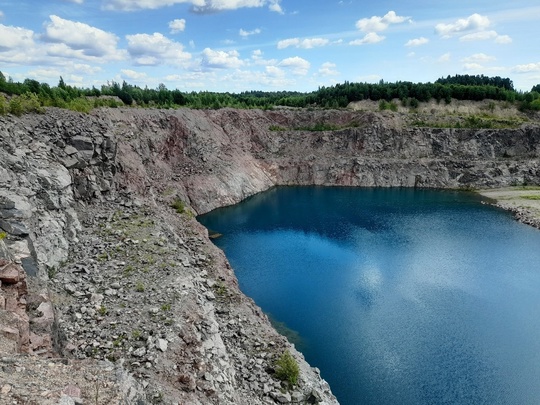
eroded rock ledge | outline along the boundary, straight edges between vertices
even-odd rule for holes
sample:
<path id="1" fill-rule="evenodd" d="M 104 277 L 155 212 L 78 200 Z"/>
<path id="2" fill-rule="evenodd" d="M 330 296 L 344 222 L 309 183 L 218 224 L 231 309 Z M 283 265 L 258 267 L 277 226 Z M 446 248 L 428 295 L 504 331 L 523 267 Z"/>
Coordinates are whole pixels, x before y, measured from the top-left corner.
<path id="1" fill-rule="evenodd" d="M 201 404 L 337 403 L 326 383 L 274 329 L 259 308 L 239 291 L 236 278 L 223 253 L 210 242 L 206 231 L 193 216 L 235 202 L 279 184 L 486 188 L 540 183 L 540 128 L 533 124 L 512 130 L 422 129 L 409 127 L 401 115 L 345 111 L 169 110 L 105 109 L 86 115 L 51 108 L 44 114 L 0 118 L 0 308 L 0 367 L 2 398 L 11 403 L 178 403 Z M 275 359 L 286 350 L 291 350 L 301 366 L 299 386 L 286 391 L 273 374 Z M 187 208 L 179 214 L 169 206 L 180 199 Z M 310 131 L 315 124 L 336 128 L 331 131 Z"/>

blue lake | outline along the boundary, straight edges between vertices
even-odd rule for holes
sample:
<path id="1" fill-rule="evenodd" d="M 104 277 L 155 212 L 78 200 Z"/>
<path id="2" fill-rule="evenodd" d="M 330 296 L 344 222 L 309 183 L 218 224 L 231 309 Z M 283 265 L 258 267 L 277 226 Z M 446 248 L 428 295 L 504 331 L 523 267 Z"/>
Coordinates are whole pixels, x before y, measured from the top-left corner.
<path id="1" fill-rule="evenodd" d="M 396 188 L 384 189 L 328 187 L 278 187 L 255 196 L 238 205 L 217 210 L 198 218 L 206 227 L 223 235 L 214 242 L 224 250 L 239 280 L 240 286 L 280 327 L 286 326 L 286 331 L 310 364 L 319 368 L 341 404 L 540 404 L 540 231 L 516 222 L 509 214 L 485 204 L 474 193 Z"/>

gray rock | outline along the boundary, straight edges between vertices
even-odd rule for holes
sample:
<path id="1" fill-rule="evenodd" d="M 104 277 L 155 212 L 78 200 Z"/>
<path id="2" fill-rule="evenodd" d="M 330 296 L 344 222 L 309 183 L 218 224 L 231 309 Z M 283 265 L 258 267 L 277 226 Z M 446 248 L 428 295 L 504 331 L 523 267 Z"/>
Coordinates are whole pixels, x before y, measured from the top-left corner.
<path id="1" fill-rule="evenodd" d="M 288 392 L 274 391 L 270 393 L 270 396 L 279 403 L 290 403 L 291 401 L 291 396 Z"/>
<path id="2" fill-rule="evenodd" d="M 168 344 L 167 340 L 163 339 L 158 339 L 157 344 L 158 349 L 162 351 L 163 352 L 167 351 L 168 345 Z"/>
<path id="3" fill-rule="evenodd" d="M 27 236 L 30 232 L 26 225 L 20 222 L 19 222 L 12 220 L 6 220 L 0 219 L 0 228 L 1 228 L 8 233 L 17 236 Z"/>

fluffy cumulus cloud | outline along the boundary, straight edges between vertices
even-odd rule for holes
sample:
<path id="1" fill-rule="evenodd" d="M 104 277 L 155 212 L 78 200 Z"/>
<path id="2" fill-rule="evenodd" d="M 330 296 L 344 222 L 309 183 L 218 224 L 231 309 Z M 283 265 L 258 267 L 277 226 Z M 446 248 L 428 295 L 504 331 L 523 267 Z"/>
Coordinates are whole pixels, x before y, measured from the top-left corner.
<path id="1" fill-rule="evenodd" d="M 513 72 L 519 73 L 540 72 L 540 62 L 536 62 L 538 63 L 534 63 L 524 64 L 518 65 L 513 68 L 512 69 Z"/>
<path id="2" fill-rule="evenodd" d="M 256 29 L 249 31 L 242 29 L 239 30 L 239 35 L 244 38 L 246 38 L 250 36 L 259 34 L 261 33 L 261 29 L 257 28 Z"/>
<path id="3" fill-rule="evenodd" d="M 239 54 L 236 50 L 228 51 L 219 51 L 213 50 L 209 48 L 205 48 L 201 54 L 202 58 L 201 63 L 202 66 L 208 68 L 215 68 L 219 69 L 238 68 L 245 63 L 239 58 Z"/>
<path id="4" fill-rule="evenodd" d="M 321 65 L 321 66 L 318 71 L 319 75 L 324 76 L 332 76 L 339 75 L 339 73 L 336 69 L 336 64 L 330 62 L 326 62 Z"/>
<path id="5" fill-rule="evenodd" d="M 147 74 L 143 72 L 139 72 L 129 69 L 121 69 L 121 74 L 122 78 L 131 80 L 138 81 L 144 80 L 148 78 Z"/>
<path id="6" fill-rule="evenodd" d="M 412 39 L 407 41 L 405 44 L 406 47 L 414 47 L 423 45 L 428 43 L 429 41 L 430 40 L 424 37 L 420 37 L 418 38 Z"/>
<path id="7" fill-rule="evenodd" d="M 45 23 L 44 27 L 45 31 L 41 37 L 43 41 L 60 45 L 52 48 L 52 53 L 59 56 L 63 53 L 68 57 L 79 57 L 84 59 L 95 58 L 101 58 L 109 60 L 123 58 L 117 48 L 118 39 L 116 35 L 91 26 L 84 23 L 64 19 L 55 15 L 51 15 L 49 22 Z"/>
<path id="8" fill-rule="evenodd" d="M 453 23 L 448 24 L 440 23 L 435 26 L 435 32 L 439 35 L 446 38 L 451 36 L 455 34 L 460 34 L 467 31 L 485 30 L 490 26 L 490 22 L 488 17 L 475 13 L 468 17 L 463 19 L 459 19 Z"/>
<path id="9" fill-rule="evenodd" d="M 491 30 L 487 31 L 481 31 L 464 35 L 459 38 L 459 40 L 464 42 L 471 41 L 475 41 L 494 40 L 496 43 L 505 44 L 512 42 L 512 39 L 507 35 L 499 35 L 496 31 Z"/>
<path id="10" fill-rule="evenodd" d="M 159 65 L 164 63 L 171 65 L 180 65 L 184 64 L 190 60 L 191 54 L 184 51 L 182 44 L 171 40 L 160 33 L 151 34 L 143 34 L 127 35 L 128 48 L 127 49 L 134 62 L 139 65 Z"/>
<path id="11" fill-rule="evenodd" d="M 7 26 L 0 23 L 0 51 L 5 51 L 21 49 L 26 49 L 34 45 L 34 32 L 30 30 L 23 28 L 19 27 Z"/>
<path id="12" fill-rule="evenodd" d="M 378 35 L 378 34 L 374 32 L 371 32 L 366 34 L 363 38 L 355 40 L 349 42 L 349 45 L 357 45 L 374 44 L 383 41 L 385 38 L 385 36 Z"/>
<path id="13" fill-rule="evenodd" d="M 268 76 L 277 78 L 286 76 L 285 75 L 285 73 L 283 70 L 276 66 L 266 66 L 265 71 Z"/>
<path id="14" fill-rule="evenodd" d="M 294 74 L 301 75 L 306 75 L 311 67 L 310 63 L 306 60 L 300 57 L 294 57 L 287 58 L 279 62 L 278 66 L 281 67 L 290 69 Z"/>
<path id="15" fill-rule="evenodd" d="M 402 16 L 398 16 L 394 11 L 390 11 L 383 16 L 373 16 L 369 18 L 365 18 L 361 19 L 356 22 L 356 26 L 360 31 L 365 32 L 378 32 L 386 30 L 391 24 L 396 24 L 411 20 L 410 17 Z"/>
<path id="16" fill-rule="evenodd" d="M 201 13 L 238 9 L 243 8 L 262 7 L 267 6 L 272 11 L 281 13 L 282 11 L 280 4 L 280 0 L 104 0 L 104 8 L 109 10 L 126 11 L 131 11 L 147 9 L 156 9 L 177 4 L 191 4 L 193 11 Z"/>
<path id="17" fill-rule="evenodd" d="M 282 40 L 278 42 L 277 47 L 279 49 L 284 49 L 291 46 L 298 48 L 307 49 L 324 46 L 329 43 L 329 39 L 319 38 L 311 38 L 305 39 L 293 38 Z"/>
<path id="18" fill-rule="evenodd" d="M 170 21 L 168 25 L 171 33 L 173 34 L 177 33 L 182 32 L 185 30 L 186 24 L 186 20 L 184 19 L 175 19 L 171 21 Z"/>
<path id="19" fill-rule="evenodd" d="M 492 25 L 488 17 L 475 13 L 466 18 L 459 19 L 453 23 L 448 24 L 440 23 L 435 26 L 435 32 L 443 38 L 450 38 L 454 36 L 459 36 L 459 40 L 464 42 L 492 40 L 499 44 L 507 44 L 512 42 L 512 38 L 507 35 L 499 35 L 496 31 L 487 29 Z"/>

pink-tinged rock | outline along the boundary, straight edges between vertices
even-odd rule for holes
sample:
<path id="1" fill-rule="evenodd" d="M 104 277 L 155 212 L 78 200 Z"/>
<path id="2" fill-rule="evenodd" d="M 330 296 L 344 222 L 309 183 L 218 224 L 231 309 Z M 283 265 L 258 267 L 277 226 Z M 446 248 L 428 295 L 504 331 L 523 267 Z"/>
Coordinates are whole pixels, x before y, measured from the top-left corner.
<path id="1" fill-rule="evenodd" d="M 50 321 L 54 320 L 54 313 L 52 304 L 49 302 L 42 302 L 38 307 L 36 311 L 41 312 L 43 320 L 50 320 Z"/>
<path id="2" fill-rule="evenodd" d="M 0 333 L 5 337 L 10 340 L 17 342 L 19 338 L 19 330 L 8 326 L 3 326 L 1 327 L 0 328 Z"/>
<path id="3" fill-rule="evenodd" d="M 63 389 L 62 393 L 72 398 L 81 398 L 81 389 L 74 385 L 68 385 Z"/>
<path id="4" fill-rule="evenodd" d="M 2 281 L 2 283 L 9 284 L 14 284 L 18 283 L 21 279 L 20 271 L 20 267 L 18 265 L 14 264 L 7 264 L 5 267 L 0 270 L 0 281 Z"/>
<path id="5" fill-rule="evenodd" d="M 30 352 L 38 350 L 36 349 L 40 349 L 44 348 L 47 349 L 51 349 L 52 344 L 51 343 L 51 339 L 50 335 L 46 335 L 44 336 L 38 335 L 32 332 L 30 332 Z"/>

